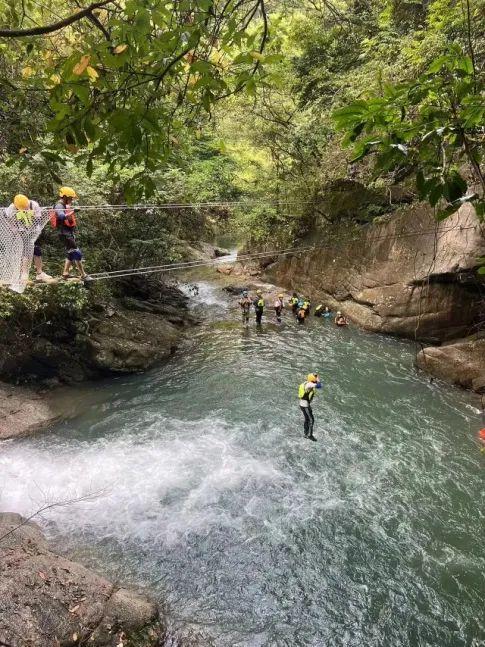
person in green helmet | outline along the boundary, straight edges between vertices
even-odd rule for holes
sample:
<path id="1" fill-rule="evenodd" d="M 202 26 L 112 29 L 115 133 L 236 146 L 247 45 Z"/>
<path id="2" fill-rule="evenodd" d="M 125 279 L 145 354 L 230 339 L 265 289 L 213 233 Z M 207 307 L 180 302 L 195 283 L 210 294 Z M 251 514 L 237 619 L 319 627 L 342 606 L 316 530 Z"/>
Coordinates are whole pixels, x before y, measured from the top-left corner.
<path id="1" fill-rule="evenodd" d="M 315 394 L 315 390 L 322 387 L 319 377 L 317 373 L 312 373 L 307 376 L 307 380 L 300 384 L 298 392 L 299 404 L 304 417 L 304 437 L 315 442 L 317 440 L 313 434 L 314 424 L 315 423 L 311 405 L 313 399 Z"/>

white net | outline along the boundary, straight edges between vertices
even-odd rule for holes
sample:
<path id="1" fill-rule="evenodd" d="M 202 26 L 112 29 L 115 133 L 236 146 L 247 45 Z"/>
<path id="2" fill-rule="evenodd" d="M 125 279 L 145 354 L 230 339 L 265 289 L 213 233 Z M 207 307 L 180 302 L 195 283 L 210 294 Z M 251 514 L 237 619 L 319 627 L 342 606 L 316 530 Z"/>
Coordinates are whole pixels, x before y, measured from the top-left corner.
<path id="1" fill-rule="evenodd" d="M 42 209 L 37 203 L 32 201 L 30 209 L 24 211 L 16 209 L 14 205 L 0 210 L 0 285 L 6 286 L 19 293 L 23 293 L 29 279 L 29 273 L 32 263 L 35 243 L 45 225 L 49 219 L 49 209 Z"/>

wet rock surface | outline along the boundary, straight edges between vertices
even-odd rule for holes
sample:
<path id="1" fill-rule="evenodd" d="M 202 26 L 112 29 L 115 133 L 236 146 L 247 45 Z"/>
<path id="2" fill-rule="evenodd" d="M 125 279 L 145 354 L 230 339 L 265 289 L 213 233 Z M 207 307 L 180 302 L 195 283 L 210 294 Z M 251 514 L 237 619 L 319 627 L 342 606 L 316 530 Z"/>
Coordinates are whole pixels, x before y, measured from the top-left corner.
<path id="1" fill-rule="evenodd" d="M 443 346 L 425 348 L 418 353 L 417 360 L 417 365 L 424 370 L 439 378 L 445 379 L 465 388 L 470 388 L 479 393 L 485 393 L 485 334 L 472 336 L 442 345 Z"/>
<path id="2" fill-rule="evenodd" d="M 178 341 L 187 328 L 197 323 L 188 310 L 188 299 L 179 289 L 156 280 L 150 280 L 143 277 L 136 277 L 119 282 L 117 295 L 97 308 L 87 312 L 83 320 L 74 322 L 66 321 L 55 327 L 41 326 L 31 331 L 24 331 L 20 334 L 11 326 L 0 342 L 0 376 L 7 381 L 17 381 L 36 384 L 47 382 L 74 383 L 115 373 L 128 373 L 146 370 L 167 358 L 175 351 Z"/>
<path id="3" fill-rule="evenodd" d="M 335 231 L 332 240 L 315 242 L 316 250 L 281 259 L 269 269 L 268 276 L 277 283 L 322 300 L 337 304 L 343 312 L 367 329 L 437 343 L 468 334 L 479 318 L 483 300 L 478 279 L 474 271 L 478 258 L 485 253 L 484 230 L 470 205 L 464 205 L 455 215 L 440 223 L 436 222 L 430 209 L 424 205 L 412 205 L 389 217 L 382 222 L 352 230 Z"/>
<path id="4" fill-rule="evenodd" d="M 150 647 L 160 644 L 162 633 L 161 623 L 156 606 L 146 598 L 132 591 L 119 587 L 81 565 L 51 551 L 39 526 L 32 522 L 26 523 L 20 515 L 12 513 L 0 513 L 0 644 L 12 647 L 47 647 L 75 645 L 91 645 L 99 647 L 129 646 Z"/>
<path id="5" fill-rule="evenodd" d="M 391 334 L 437 345 L 468 336 L 480 328 L 485 318 L 484 281 L 476 272 L 479 257 L 485 255 L 484 225 L 479 222 L 472 206 L 467 204 L 445 221 L 437 222 L 430 208 L 422 203 L 403 206 L 391 216 L 381 217 L 378 223 L 358 227 L 338 226 L 324 239 L 316 232 L 306 241 L 301 241 L 302 247 L 309 243 L 316 246 L 314 250 L 280 259 L 267 270 L 266 276 L 276 283 L 297 291 L 342 312 L 363 328 L 376 332 Z M 435 374 L 476 390 L 481 379 L 469 376 L 472 366 L 462 343 L 454 349 L 448 345 L 430 350 L 427 365 Z M 485 356 L 480 343 L 475 349 L 472 372 L 485 370 Z"/>
<path id="6" fill-rule="evenodd" d="M 4 384 L 0 384 L 0 440 L 27 435 L 44 429 L 56 423 L 60 417 L 60 412 L 55 405 L 54 401 L 43 393 L 39 393 L 31 389 Z"/>

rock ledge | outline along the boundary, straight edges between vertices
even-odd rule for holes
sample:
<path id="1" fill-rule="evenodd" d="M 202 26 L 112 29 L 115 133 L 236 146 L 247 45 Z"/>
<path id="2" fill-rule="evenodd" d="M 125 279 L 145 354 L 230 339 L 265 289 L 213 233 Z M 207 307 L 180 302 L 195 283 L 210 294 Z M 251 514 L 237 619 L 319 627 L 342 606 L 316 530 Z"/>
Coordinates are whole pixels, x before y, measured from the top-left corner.
<path id="1" fill-rule="evenodd" d="M 151 601 L 132 591 L 119 587 L 79 564 L 56 554 L 51 551 L 39 526 L 14 513 L 0 513 L 0 564 L 0 644 L 12 647 L 63 647 L 78 645 L 92 645 L 96 647 L 153 647 L 160 643 L 163 632 L 157 608 Z M 14 528 L 14 532 L 5 537 Z"/>

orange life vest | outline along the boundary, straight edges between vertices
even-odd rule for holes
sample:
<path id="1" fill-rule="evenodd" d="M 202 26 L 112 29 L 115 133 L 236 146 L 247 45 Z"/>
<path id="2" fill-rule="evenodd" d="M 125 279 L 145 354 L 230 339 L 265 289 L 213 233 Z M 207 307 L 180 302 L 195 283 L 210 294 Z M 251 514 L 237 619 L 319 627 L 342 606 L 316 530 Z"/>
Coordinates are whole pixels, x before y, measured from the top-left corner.
<path id="1" fill-rule="evenodd" d="M 63 225 L 70 228 L 75 228 L 77 224 L 75 214 L 73 209 L 66 209 L 66 218 L 63 222 Z M 58 228 L 58 219 L 56 209 L 52 208 L 49 212 L 49 217 L 50 223 L 53 228 Z"/>

